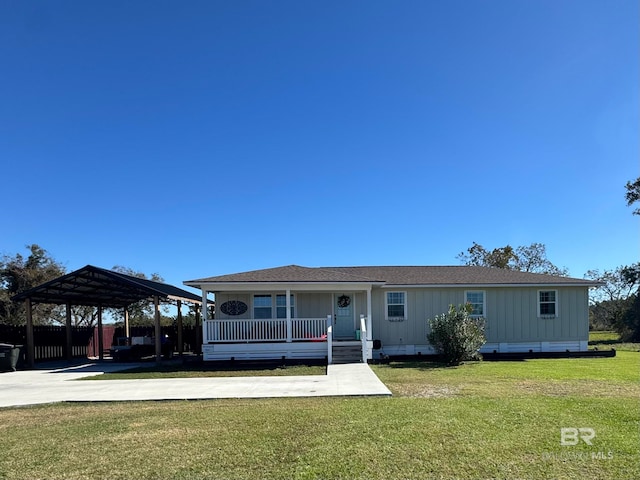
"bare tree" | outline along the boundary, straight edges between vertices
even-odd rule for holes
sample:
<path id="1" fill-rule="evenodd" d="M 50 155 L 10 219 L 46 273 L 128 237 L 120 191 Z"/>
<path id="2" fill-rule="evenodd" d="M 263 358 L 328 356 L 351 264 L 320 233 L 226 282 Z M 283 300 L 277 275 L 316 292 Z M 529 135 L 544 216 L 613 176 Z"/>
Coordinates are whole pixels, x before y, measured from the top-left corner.
<path id="1" fill-rule="evenodd" d="M 491 250 L 488 250 L 474 241 L 473 244 L 466 252 L 461 252 L 456 258 L 460 259 L 464 265 L 474 265 L 545 274 L 564 276 L 568 276 L 568 270 L 566 267 L 560 268 L 547 259 L 545 245 L 541 243 L 533 243 L 528 246 L 520 246 L 515 249 L 509 245 Z"/>

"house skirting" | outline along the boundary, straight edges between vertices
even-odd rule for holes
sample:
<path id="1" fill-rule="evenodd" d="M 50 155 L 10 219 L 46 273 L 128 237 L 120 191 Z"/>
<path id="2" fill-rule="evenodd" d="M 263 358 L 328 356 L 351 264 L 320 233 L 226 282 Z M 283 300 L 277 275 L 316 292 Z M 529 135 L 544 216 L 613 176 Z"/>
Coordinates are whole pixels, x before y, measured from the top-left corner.
<path id="1" fill-rule="evenodd" d="M 228 343 L 208 344 L 202 345 L 203 360 L 207 361 L 222 360 L 252 360 L 275 359 L 321 359 L 326 358 L 328 354 L 326 342 L 273 342 L 271 343 Z"/>
<path id="2" fill-rule="evenodd" d="M 480 350 L 481 353 L 521 353 L 533 352 L 537 353 L 544 352 L 580 352 L 588 350 L 588 341 L 560 341 L 556 342 L 518 342 L 486 343 Z M 431 346 L 427 344 L 404 344 L 402 345 L 383 345 L 382 349 L 373 351 L 373 358 L 378 359 L 381 353 L 385 355 L 392 356 L 437 355 L 436 350 Z"/>

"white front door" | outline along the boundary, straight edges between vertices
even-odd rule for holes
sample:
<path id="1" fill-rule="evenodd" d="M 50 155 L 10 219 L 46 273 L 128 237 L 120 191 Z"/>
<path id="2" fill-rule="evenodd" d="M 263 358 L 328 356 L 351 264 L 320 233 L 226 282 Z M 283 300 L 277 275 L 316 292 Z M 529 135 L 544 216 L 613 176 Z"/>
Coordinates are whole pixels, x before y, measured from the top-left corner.
<path id="1" fill-rule="evenodd" d="M 354 310 L 355 312 L 354 298 L 354 294 L 347 294 L 341 293 L 339 294 L 334 294 L 334 300 L 333 304 L 334 312 L 334 336 L 338 339 L 355 339 L 355 323 Z"/>

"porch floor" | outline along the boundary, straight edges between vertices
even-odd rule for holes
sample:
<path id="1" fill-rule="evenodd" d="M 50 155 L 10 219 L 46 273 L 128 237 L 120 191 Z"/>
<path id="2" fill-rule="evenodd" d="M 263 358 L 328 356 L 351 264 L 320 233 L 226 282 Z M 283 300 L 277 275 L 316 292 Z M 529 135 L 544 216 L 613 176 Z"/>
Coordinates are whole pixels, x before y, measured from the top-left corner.
<path id="1" fill-rule="evenodd" d="M 67 401 L 113 401 L 244 398 L 347 396 L 390 396 L 391 392 L 365 363 L 334 365 L 328 366 L 326 375 L 263 377 L 187 378 L 136 380 L 72 381 L 80 378 L 130 368 L 136 365 L 124 363 L 116 364 L 107 361 L 52 369 L 32 370 L 3 373 L 0 377 L 0 407 L 40 404 Z"/>

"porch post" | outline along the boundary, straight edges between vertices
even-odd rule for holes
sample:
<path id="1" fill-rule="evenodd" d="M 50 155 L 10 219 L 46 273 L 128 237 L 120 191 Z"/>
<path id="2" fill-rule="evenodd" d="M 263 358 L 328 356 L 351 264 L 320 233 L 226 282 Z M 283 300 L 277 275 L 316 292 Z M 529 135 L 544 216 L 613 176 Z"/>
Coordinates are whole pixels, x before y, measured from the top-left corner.
<path id="1" fill-rule="evenodd" d="M 367 325 L 366 323 L 367 331 L 367 335 L 366 337 L 367 341 L 371 341 L 372 339 L 372 289 L 370 285 L 367 291 Z"/>
<path id="2" fill-rule="evenodd" d="M 73 356 L 72 347 L 72 327 L 71 310 L 71 306 L 70 302 L 66 302 L 66 328 L 65 332 L 66 336 L 66 347 L 65 356 L 67 360 L 71 360 Z"/>
<path id="3" fill-rule="evenodd" d="M 202 292 L 202 319 L 203 325 L 205 321 L 209 320 L 208 316 L 207 307 L 208 303 L 207 302 L 207 295 L 208 291 L 204 290 Z"/>
<path id="4" fill-rule="evenodd" d="M 292 324 L 290 304 L 290 293 L 291 293 L 290 289 L 286 289 L 286 313 L 287 335 L 287 342 L 292 342 Z"/>
<path id="5" fill-rule="evenodd" d="M 328 315 L 327 318 L 327 359 L 328 365 L 332 365 L 332 346 L 333 328 L 332 315 Z"/>
<path id="6" fill-rule="evenodd" d="M 177 300 L 177 333 L 178 353 L 181 358 L 183 355 L 183 321 L 182 314 L 181 310 L 182 304 L 181 300 Z"/>
<path id="7" fill-rule="evenodd" d="M 97 326 L 98 332 L 98 336 L 97 340 L 98 346 L 98 354 L 99 360 L 104 360 L 103 335 L 103 329 L 102 316 L 103 310 L 102 305 L 98 305 L 98 316 L 97 320 L 98 324 Z"/>
<path id="8" fill-rule="evenodd" d="M 27 366 L 30 370 L 34 368 L 35 356 L 34 333 L 33 326 L 32 305 L 30 297 L 25 300 L 26 316 L 26 335 L 27 349 L 26 354 Z"/>
<path id="9" fill-rule="evenodd" d="M 154 309 L 155 343 L 155 351 L 156 363 L 160 363 L 162 355 L 161 337 L 160 318 L 160 305 L 159 296 L 155 294 L 154 299 Z"/>

